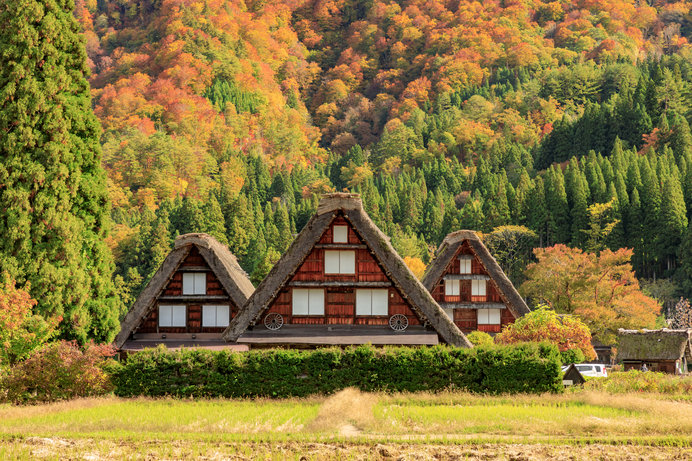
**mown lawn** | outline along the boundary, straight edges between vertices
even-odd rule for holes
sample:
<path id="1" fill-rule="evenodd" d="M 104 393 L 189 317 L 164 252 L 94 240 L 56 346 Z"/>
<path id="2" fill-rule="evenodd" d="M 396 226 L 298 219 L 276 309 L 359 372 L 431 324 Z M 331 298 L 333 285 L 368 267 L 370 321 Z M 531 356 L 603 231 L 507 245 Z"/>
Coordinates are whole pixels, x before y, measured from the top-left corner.
<path id="1" fill-rule="evenodd" d="M 661 398 L 654 394 L 613 395 L 594 391 L 542 396 L 483 396 L 461 393 L 395 395 L 367 394 L 348 389 L 333 396 L 282 400 L 202 400 L 198 401 L 106 398 L 81 400 L 31 407 L 0 406 L 0 459 L 69 458 L 98 459 L 160 458 L 179 459 L 200 457 L 247 459 L 253 458 L 290 459 L 307 455 L 307 459 L 374 459 L 391 457 L 470 458 L 507 459 L 521 457 L 549 459 L 571 451 L 578 458 L 591 459 L 592 455 L 638 459 L 666 459 L 670 457 L 692 458 L 692 403 Z"/>

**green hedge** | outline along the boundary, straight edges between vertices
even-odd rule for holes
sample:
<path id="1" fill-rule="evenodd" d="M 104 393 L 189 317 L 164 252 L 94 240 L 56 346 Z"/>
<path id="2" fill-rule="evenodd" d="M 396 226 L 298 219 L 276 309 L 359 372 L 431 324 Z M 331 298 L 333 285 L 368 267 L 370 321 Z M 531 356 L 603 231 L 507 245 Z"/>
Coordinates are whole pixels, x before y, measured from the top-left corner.
<path id="1" fill-rule="evenodd" d="M 150 349 L 129 356 L 125 363 L 110 368 L 116 395 L 123 396 L 230 397 L 251 397 L 264 396 L 275 397 L 306 396 L 312 394 L 329 394 L 347 387 L 355 387 L 365 391 L 437 391 L 445 389 L 462 389 L 474 392 L 501 393 L 525 392 L 530 393 L 553 392 L 561 390 L 560 354 L 554 345 L 528 343 L 519 345 L 482 347 L 467 349 L 440 346 L 421 348 L 377 348 L 362 346 L 344 349 L 334 348 L 303 351 L 297 350 L 262 350 L 243 353 L 194 349 L 169 351 L 164 348 Z"/>

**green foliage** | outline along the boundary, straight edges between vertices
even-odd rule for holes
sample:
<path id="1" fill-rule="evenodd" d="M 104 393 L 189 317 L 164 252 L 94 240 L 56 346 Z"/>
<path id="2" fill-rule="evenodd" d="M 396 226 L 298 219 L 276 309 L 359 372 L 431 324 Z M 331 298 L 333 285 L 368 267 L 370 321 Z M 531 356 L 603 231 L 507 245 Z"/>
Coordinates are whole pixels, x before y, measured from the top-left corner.
<path id="1" fill-rule="evenodd" d="M 631 370 L 626 372 L 611 372 L 607 378 L 603 378 L 588 380 L 584 388 L 603 391 L 613 394 L 628 394 L 645 392 L 689 396 L 692 392 L 692 376 L 687 376 L 683 377 L 665 373 L 649 372 L 643 372 L 635 370 Z"/>
<path id="2" fill-rule="evenodd" d="M 581 363 L 585 361 L 585 356 L 581 349 L 575 348 L 573 349 L 568 349 L 560 352 L 561 360 L 563 365 L 571 364 L 576 363 Z"/>
<path id="3" fill-rule="evenodd" d="M 475 346 L 489 346 L 494 344 L 494 340 L 492 336 L 485 332 L 475 330 L 466 335 L 468 340 Z"/>
<path id="4" fill-rule="evenodd" d="M 51 402 L 76 398 L 103 395 L 113 390 L 109 375 L 104 369 L 107 364 L 107 357 L 113 356 L 115 352 L 110 344 L 99 346 L 89 342 L 83 350 L 73 341 L 57 341 L 46 345 L 25 360 L 16 364 L 9 369 L 7 374 L 0 378 L 0 400 L 19 404 Z"/>
<path id="5" fill-rule="evenodd" d="M 21 285 L 30 281 L 32 297 L 38 301 L 35 311 L 47 317 L 62 316 L 61 336 L 85 341 L 87 337 L 110 342 L 118 329 L 121 306 L 112 281 L 113 266 L 110 253 L 105 241 L 109 227 L 109 209 L 105 175 L 101 165 L 100 126 L 92 110 L 85 48 L 79 25 L 73 16 L 74 2 L 67 0 L 28 0 L 3 2 L 0 6 L 0 99 L 0 217 L 0 272 L 7 272 Z"/>
<path id="6" fill-rule="evenodd" d="M 591 335 L 588 327 L 577 317 L 570 315 L 560 316 L 546 305 L 542 305 L 533 311 L 521 317 L 511 324 L 505 327 L 502 332 L 495 337 L 495 341 L 499 344 L 511 344 L 529 341 L 539 342 L 546 341 L 557 346 L 561 352 L 576 349 L 580 351 L 584 357 L 590 360 L 596 358 L 596 354 L 591 343 Z"/>
<path id="7" fill-rule="evenodd" d="M 453 388 L 485 393 L 556 392 L 561 391 L 560 374 L 560 357 L 556 347 L 545 344 L 522 344 L 514 346 L 483 347 L 472 349 L 462 349 L 440 346 L 425 348 L 387 348 L 379 349 L 368 346 L 340 349 L 320 349 L 312 351 L 288 350 L 251 351 L 241 354 L 228 351 L 188 350 L 168 351 L 164 348 L 149 349 L 130 356 L 124 364 L 113 369 L 112 376 L 116 395 L 125 396 L 224 397 L 281 397 L 329 394 L 348 387 L 355 387 L 364 391 L 410 392 L 423 391 L 436 391 Z"/>

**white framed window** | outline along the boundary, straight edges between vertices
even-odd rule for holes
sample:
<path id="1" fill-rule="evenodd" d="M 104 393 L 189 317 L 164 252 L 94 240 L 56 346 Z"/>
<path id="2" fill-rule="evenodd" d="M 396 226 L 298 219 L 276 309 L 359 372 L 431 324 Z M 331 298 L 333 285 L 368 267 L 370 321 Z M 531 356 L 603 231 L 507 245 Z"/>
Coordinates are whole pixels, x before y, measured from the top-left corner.
<path id="1" fill-rule="evenodd" d="M 325 295 L 324 289 L 304 289 L 294 288 L 292 291 L 292 315 L 324 315 Z"/>
<path id="2" fill-rule="evenodd" d="M 444 311 L 450 319 L 450 320 L 454 321 L 454 309 L 452 308 L 443 308 Z"/>
<path id="3" fill-rule="evenodd" d="M 485 325 L 499 325 L 501 322 L 501 309 L 478 309 L 478 324 Z"/>
<path id="4" fill-rule="evenodd" d="M 186 327 L 186 305 L 159 305 L 159 313 L 158 317 L 159 321 L 159 327 Z"/>
<path id="5" fill-rule="evenodd" d="M 226 327 L 229 325 L 230 315 L 230 310 L 228 305 L 204 305 L 202 308 L 202 327 Z"/>
<path id="6" fill-rule="evenodd" d="M 467 255 L 462 255 L 459 260 L 460 262 L 460 274 L 471 274 L 472 272 L 472 257 Z"/>
<path id="7" fill-rule="evenodd" d="M 183 295 L 202 295 L 206 294 L 206 272 L 187 272 L 183 274 Z"/>
<path id="8" fill-rule="evenodd" d="M 388 300 L 389 298 L 387 289 L 356 289 L 356 315 L 387 316 L 389 312 L 388 307 Z"/>
<path id="9" fill-rule="evenodd" d="M 355 251 L 349 250 L 325 250 L 325 274 L 355 274 Z"/>
<path id="10" fill-rule="evenodd" d="M 333 225 L 333 243 L 348 243 L 348 227 L 345 225 Z"/>
<path id="11" fill-rule="evenodd" d="M 485 296 L 486 294 L 486 280 L 473 280 L 472 283 L 472 290 L 471 295 L 474 296 Z"/>
<path id="12" fill-rule="evenodd" d="M 460 294 L 460 281 L 458 280 L 446 280 L 444 281 L 445 287 L 445 295 L 448 296 L 459 296 Z"/>

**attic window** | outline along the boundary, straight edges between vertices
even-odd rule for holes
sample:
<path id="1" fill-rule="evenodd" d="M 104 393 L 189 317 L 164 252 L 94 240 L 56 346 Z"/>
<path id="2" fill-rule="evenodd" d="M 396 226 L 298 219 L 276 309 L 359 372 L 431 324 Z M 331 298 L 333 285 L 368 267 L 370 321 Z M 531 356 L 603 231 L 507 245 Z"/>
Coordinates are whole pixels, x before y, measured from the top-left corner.
<path id="1" fill-rule="evenodd" d="M 186 306 L 182 305 L 159 305 L 159 327 L 186 327 Z"/>
<path id="2" fill-rule="evenodd" d="M 334 225 L 333 228 L 333 243 L 348 243 L 348 227 L 344 225 Z"/>
<path id="3" fill-rule="evenodd" d="M 471 295 L 474 296 L 486 296 L 486 280 L 473 280 L 472 283 L 472 291 Z"/>
<path id="4" fill-rule="evenodd" d="M 206 294 L 206 272 L 189 272 L 187 273 L 183 273 L 183 295 L 202 295 Z"/>
<path id="5" fill-rule="evenodd" d="M 445 295 L 448 296 L 460 296 L 460 281 L 458 280 L 446 280 L 444 281 L 445 287 Z"/>
<path id="6" fill-rule="evenodd" d="M 355 274 L 355 251 L 325 251 L 325 274 Z"/>
<path id="7" fill-rule="evenodd" d="M 463 255 L 459 258 L 460 262 L 460 274 L 471 274 L 472 272 L 472 257 L 468 255 Z"/>

